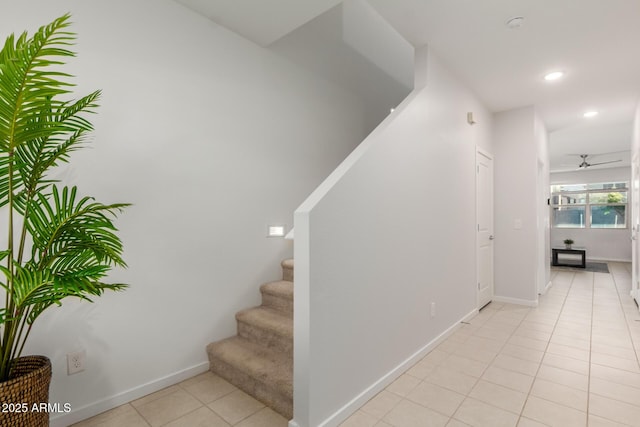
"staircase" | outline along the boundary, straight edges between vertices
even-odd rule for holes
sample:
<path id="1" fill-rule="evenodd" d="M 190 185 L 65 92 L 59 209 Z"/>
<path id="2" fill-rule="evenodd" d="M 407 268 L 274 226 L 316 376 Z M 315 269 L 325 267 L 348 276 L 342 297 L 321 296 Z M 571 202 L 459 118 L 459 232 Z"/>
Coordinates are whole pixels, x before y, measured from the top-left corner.
<path id="1" fill-rule="evenodd" d="M 288 259 L 281 262 L 283 274 L 283 280 L 264 284 L 259 288 L 262 294 L 262 305 L 236 312 L 237 328 L 237 335 L 208 345 L 207 350 L 210 362 L 210 370 L 260 401 L 288 419 L 293 417 L 293 282 L 293 259 Z"/>

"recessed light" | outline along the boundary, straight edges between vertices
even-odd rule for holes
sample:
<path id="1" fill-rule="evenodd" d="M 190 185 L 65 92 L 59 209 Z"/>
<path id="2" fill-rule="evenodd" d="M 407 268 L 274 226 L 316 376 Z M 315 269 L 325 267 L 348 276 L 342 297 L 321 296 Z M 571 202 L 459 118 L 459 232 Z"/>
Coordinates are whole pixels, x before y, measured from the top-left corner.
<path id="1" fill-rule="evenodd" d="M 598 115 L 600 113 L 597 111 L 588 111 L 583 114 L 583 116 L 586 118 L 592 118 Z"/>
<path id="2" fill-rule="evenodd" d="M 547 81 L 554 81 L 559 79 L 564 76 L 564 72 L 560 71 L 553 71 L 555 72 L 551 72 L 545 75 L 544 78 Z"/>
<path id="3" fill-rule="evenodd" d="M 524 17 L 520 16 L 516 16 L 508 19 L 505 23 L 505 24 L 508 28 L 509 29 L 515 29 L 519 28 L 523 25 Z"/>

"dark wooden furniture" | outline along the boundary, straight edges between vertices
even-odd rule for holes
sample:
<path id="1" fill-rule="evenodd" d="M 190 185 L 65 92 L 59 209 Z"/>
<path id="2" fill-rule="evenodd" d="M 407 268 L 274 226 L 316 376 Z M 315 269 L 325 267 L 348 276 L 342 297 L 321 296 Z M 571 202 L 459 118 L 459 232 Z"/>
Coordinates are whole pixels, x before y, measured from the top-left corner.
<path id="1" fill-rule="evenodd" d="M 583 248 L 574 248 L 570 249 L 562 248 L 552 248 L 552 266 L 569 266 L 573 267 L 586 268 L 586 250 Z M 567 262 L 567 260 L 559 260 L 557 255 L 562 254 L 580 255 L 581 259 L 580 263 L 576 262 Z"/>

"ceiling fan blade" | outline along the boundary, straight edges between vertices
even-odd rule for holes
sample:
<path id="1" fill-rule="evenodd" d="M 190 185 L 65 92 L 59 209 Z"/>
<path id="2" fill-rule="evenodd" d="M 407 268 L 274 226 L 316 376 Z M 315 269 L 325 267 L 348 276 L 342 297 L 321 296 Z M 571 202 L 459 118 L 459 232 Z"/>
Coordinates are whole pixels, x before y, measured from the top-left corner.
<path id="1" fill-rule="evenodd" d="M 604 152 L 596 153 L 592 154 L 576 153 L 567 153 L 563 155 L 566 156 L 575 156 L 582 157 L 583 155 L 589 157 L 594 157 L 598 156 L 614 154 L 623 153 L 628 153 L 631 151 L 629 150 L 622 150 L 624 151 Z"/>
<path id="2" fill-rule="evenodd" d="M 614 161 L 608 161 L 606 162 L 592 163 L 587 166 L 591 166 L 600 165 L 614 163 L 623 161 L 621 160 L 616 160 Z"/>

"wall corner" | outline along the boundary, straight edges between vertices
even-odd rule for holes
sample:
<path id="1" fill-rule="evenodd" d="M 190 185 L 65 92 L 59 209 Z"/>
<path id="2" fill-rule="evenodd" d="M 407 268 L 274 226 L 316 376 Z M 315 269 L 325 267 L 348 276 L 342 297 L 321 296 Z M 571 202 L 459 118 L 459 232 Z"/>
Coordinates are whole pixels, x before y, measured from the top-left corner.
<path id="1" fill-rule="evenodd" d="M 414 91 L 420 90 L 427 86 L 428 70 L 428 62 L 429 50 L 427 45 L 423 45 L 415 49 L 414 58 Z"/>

